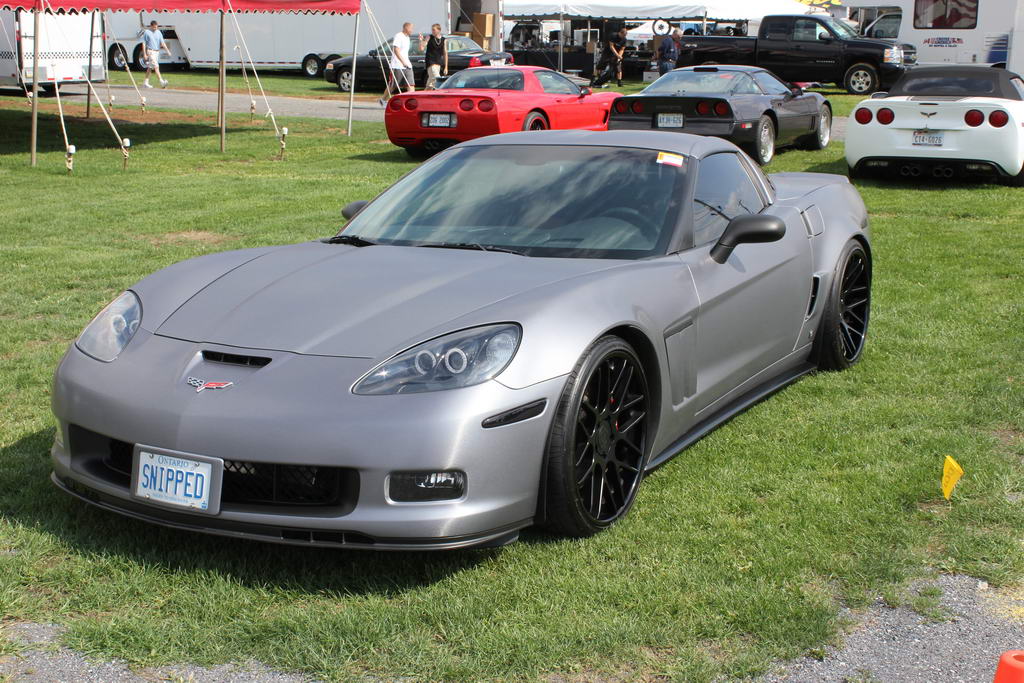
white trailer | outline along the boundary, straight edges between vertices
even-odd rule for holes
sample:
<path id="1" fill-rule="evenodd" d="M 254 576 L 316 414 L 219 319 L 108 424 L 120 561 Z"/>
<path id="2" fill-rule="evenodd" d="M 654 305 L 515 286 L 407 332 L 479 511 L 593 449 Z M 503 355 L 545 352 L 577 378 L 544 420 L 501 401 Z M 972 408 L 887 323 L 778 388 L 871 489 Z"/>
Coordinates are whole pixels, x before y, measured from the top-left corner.
<path id="1" fill-rule="evenodd" d="M 86 12 L 81 14 L 55 15 L 48 13 L 40 15 L 39 68 L 38 83 L 45 89 L 52 89 L 57 84 L 84 82 L 89 66 L 90 32 L 92 47 L 92 71 L 89 75 L 91 81 L 102 81 L 106 79 L 102 34 L 102 17 L 97 13 Z M 32 82 L 32 68 L 35 43 L 33 13 L 21 10 L 0 10 L 0 30 L 4 35 L 0 40 L 0 87 L 30 87 Z"/>
<path id="2" fill-rule="evenodd" d="M 299 70 L 312 78 L 321 75 L 325 62 L 351 53 L 355 21 L 355 16 L 287 13 L 238 13 L 235 17 L 255 66 L 260 69 Z M 141 38 L 150 21 L 156 20 L 172 55 L 161 54 L 161 63 L 186 65 L 192 68 L 217 68 L 219 63 L 219 16 L 213 13 L 157 12 L 107 12 L 106 16 L 108 31 L 108 62 L 111 68 L 123 68 L 122 54 L 138 69 L 143 69 Z M 373 0 L 363 4 L 359 41 L 360 51 L 368 50 L 380 42 L 372 30 L 368 15 L 370 10 L 387 38 L 398 32 L 405 21 L 413 21 L 416 31 L 428 34 L 431 23 L 439 23 L 447 27 L 449 20 L 449 0 Z M 225 20 L 225 63 L 230 68 L 240 68 L 243 62 L 242 43 L 236 32 L 234 19 L 228 15 Z"/>
<path id="3" fill-rule="evenodd" d="M 864 8 L 878 11 L 878 17 L 861 29 L 867 37 L 896 38 L 901 42 L 914 44 L 917 48 L 918 64 L 922 66 L 955 65 L 977 65 L 1006 67 L 1009 60 L 1010 36 L 1024 12 L 1024 0 L 848 0 L 843 4 L 849 8 Z"/>

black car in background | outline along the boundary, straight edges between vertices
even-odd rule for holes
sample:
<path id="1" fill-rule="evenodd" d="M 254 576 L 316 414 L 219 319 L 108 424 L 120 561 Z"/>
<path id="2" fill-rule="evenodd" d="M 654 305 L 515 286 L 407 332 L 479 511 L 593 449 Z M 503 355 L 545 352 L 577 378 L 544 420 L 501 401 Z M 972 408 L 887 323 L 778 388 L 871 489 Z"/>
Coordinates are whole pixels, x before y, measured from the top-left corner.
<path id="1" fill-rule="evenodd" d="M 495 52 L 487 51 L 469 38 L 464 36 L 446 36 L 448 51 L 449 75 L 460 70 L 470 67 L 512 63 L 512 54 L 505 52 Z M 383 89 L 391 53 L 391 40 L 364 54 L 358 56 L 356 66 L 356 88 Z M 349 92 L 352 81 L 352 57 L 343 57 L 330 62 L 325 66 L 324 73 L 325 80 L 337 84 L 341 92 Z M 426 80 L 425 57 L 417 36 L 411 36 L 410 56 L 413 67 L 416 86 L 423 87 Z"/>
<path id="2" fill-rule="evenodd" d="M 757 37 L 697 36 L 684 35 L 677 67 L 711 63 L 752 65 L 768 69 L 787 81 L 834 83 L 853 94 L 866 95 L 891 85 L 911 66 L 916 63 L 916 47 L 890 40 L 864 38 L 848 25 L 827 15 L 772 15 L 763 17 Z"/>
<path id="3" fill-rule="evenodd" d="M 676 69 L 665 74 L 638 94 L 617 99 L 613 105 L 608 130 L 661 130 L 721 137 L 745 148 L 756 161 L 762 165 L 772 161 L 777 146 L 802 145 L 812 149 L 823 149 L 830 143 L 832 112 L 830 103 L 822 95 L 803 91 L 800 87 L 784 82 L 769 71 L 756 67 L 737 65 L 716 65 Z"/>

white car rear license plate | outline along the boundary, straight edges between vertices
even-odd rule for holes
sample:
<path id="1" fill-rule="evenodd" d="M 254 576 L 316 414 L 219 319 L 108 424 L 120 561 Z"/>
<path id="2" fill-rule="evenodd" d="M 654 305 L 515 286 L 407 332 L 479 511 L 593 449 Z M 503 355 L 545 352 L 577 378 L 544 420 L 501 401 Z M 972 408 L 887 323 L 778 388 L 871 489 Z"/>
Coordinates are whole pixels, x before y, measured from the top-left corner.
<path id="1" fill-rule="evenodd" d="M 185 456 L 156 453 L 140 448 L 135 461 L 134 493 L 136 497 L 173 506 L 202 511 L 209 511 L 213 486 L 214 463 L 193 459 Z"/>
<path id="2" fill-rule="evenodd" d="M 427 118 L 427 127 L 440 127 L 447 128 L 451 127 L 451 115 L 447 113 L 440 114 L 430 113 Z"/>
<path id="3" fill-rule="evenodd" d="M 684 118 L 682 114 L 670 113 L 659 113 L 657 117 L 657 126 L 660 128 L 681 128 L 684 124 Z"/>
<path id="4" fill-rule="evenodd" d="M 917 130 L 913 132 L 912 143 L 915 146 L 928 146 L 941 147 L 944 143 L 944 131 Z"/>

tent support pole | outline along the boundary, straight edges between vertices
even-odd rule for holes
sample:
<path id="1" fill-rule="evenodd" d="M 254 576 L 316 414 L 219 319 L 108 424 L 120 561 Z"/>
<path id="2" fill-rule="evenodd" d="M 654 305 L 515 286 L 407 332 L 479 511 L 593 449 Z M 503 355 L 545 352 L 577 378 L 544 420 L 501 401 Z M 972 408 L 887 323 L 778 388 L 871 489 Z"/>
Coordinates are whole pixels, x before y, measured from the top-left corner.
<path id="1" fill-rule="evenodd" d="M 40 28 L 40 7 L 41 3 L 37 2 L 33 14 L 33 58 L 32 81 L 32 112 L 30 142 L 31 146 L 30 165 L 34 167 L 37 165 L 37 143 L 38 121 L 38 96 L 39 92 L 38 81 L 39 42 Z"/>
<path id="2" fill-rule="evenodd" d="M 705 7 L 702 24 L 702 35 L 707 35 L 707 10 Z"/>
<path id="3" fill-rule="evenodd" d="M 225 35 L 225 13 L 222 9 L 220 13 L 219 36 L 219 64 L 218 107 L 219 143 L 220 152 L 225 153 L 226 123 L 226 109 L 225 105 L 226 93 Z"/>
<path id="4" fill-rule="evenodd" d="M 360 10 L 356 15 L 353 37 L 353 51 L 352 64 L 350 72 L 351 82 L 349 95 L 348 112 L 347 136 L 352 137 L 353 127 L 354 100 L 356 85 L 356 74 L 358 51 L 358 39 L 361 11 L 361 5 Z"/>
<path id="5" fill-rule="evenodd" d="M 88 58 L 87 76 L 88 80 L 92 80 L 93 53 L 94 45 L 95 21 L 95 11 L 90 12 L 90 16 L 89 57 Z M 90 118 L 91 104 L 91 89 L 87 88 L 86 118 Z"/>
<path id="6" fill-rule="evenodd" d="M 564 15 L 561 11 L 559 14 L 559 22 L 560 26 L 559 31 L 559 45 L 558 66 L 558 70 L 560 73 L 564 71 L 564 47 L 566 38 L 565 31 Z"/>

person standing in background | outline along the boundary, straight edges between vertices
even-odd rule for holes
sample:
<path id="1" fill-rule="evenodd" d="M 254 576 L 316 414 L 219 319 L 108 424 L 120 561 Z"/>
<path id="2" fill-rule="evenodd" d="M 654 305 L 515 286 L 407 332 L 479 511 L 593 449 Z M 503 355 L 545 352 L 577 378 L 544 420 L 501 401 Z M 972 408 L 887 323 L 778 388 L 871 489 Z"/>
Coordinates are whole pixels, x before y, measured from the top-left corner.
<path id="1" fill-rule="evenodd" d="M 170 56 L 170 51 L 165 42 L 162 33 L 158 28 L 158 21 L 150 21 L 149 28 L 143 32 L 143 55 L 146 66 L 146 72 L 143 84 L 147 89 L 153 87 L 149 82 L 150 73 L 154 72 L 162 87 L 167 88 L 168 81 L 162 78 L 159 67 L 159 56 L 162 49 Z"/>
<path id="2" fill-rule="evenodd" d="M 379 101 L 380 106 L 384 106 L 392 95 L 392 83 L 395 89 L 395 94 L 401 93 L 403 89 L 407 92 L 415 92 L 414 75 L 410 55 L 411 42 L 410 37 L 413 31 L 413 22 L 405 22 L 401 31 L 394 36 L 391 47 L 392 53 L 390 64 L 391 77 L 389 78 L 385 95 Z"/>
<path id="3" fill-rule="evenodd" d="M 672 31 L 671 36 L 666 36 L 662 41 L 658 49 L 658 66 L 659 74 L 662 75 L 675 68 L 679 55 L 679 40 L 681 36 L 681 31 L 677 28 Z"/>
<path id="4" fill-rule="evenodd" d="M 441 75 L 448 77 L 448 58 L 447 43 L 442 33 L 441 24 L 435 23 L 431 29 L 431 34 L 424 44 L 421 39 L 421 48 L 425 53 L 426 77 L 425 90 L 431 90 L 436 88 L 437 82 Z"/>
<path id="5" fill-rule="evenodd" d="M 605 87 L 605 83 L 610 80 L 613 74 L 617 77 L 618 86 L 622 87 L 622 74 L 624 54 L 626 46 L 627 29 L 621 28 L 616 34 L 612 34 L 605 45 L 601 58 L 595 70 L 595 74 L 591 81 L 591 87 Z"/>

